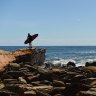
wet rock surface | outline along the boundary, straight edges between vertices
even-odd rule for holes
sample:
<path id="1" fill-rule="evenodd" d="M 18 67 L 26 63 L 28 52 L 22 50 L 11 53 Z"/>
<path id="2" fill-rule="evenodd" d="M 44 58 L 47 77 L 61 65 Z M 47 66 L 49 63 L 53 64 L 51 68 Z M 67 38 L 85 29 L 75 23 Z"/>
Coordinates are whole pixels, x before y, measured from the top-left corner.
<path id="1" fill-rule="evenodd" d="M 68 66 L 62 67 L 51 67 L 51 68 L 44 65 L 45 55 L 45 49 L 38 49 L 40 50 L 32 49 L 22 49 L 20 50 L 15 52 L 14 53 L 16 57 L 13 61 L 8 63 L 6 67 L 2 67 L 2 69 L 0 72 L 0 96 L 96 96 L 96 70 L 95 66 L 77 67 L 72 63 L 70 63 L 69 61 Z M 18 54 L 18 55 L 15 54 L 19 53 Z M 25 53 L 26 51 L 26 55 Z M 22 53 L 22 55 L 20 54 Z M 20 52 L 21 50 L 21 53 Z"/>

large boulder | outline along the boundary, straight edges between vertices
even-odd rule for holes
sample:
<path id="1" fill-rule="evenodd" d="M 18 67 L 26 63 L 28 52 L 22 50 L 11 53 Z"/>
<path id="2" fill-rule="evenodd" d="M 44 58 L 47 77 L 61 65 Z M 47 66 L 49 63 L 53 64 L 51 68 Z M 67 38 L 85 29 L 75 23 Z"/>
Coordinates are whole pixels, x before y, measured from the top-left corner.
<path id="1" fill-rule="evenodd" d="M 67 67 L 76 67 L 76 64 L 73 62 L 68 62 L 67 65 Z"/>
<path id="2" fill-rule="evenodd" d="M 88 66 L 96 66 L 96 61 L 92 62 L 86 62 L 85 64 L 86 68 Z"/>
<path id="3" fill-rule="evenodd" d="M 43 64 L 45 59 L 45 54 L 46 50 L 42 48 L 37 50 L 35 47 L 34 48 L 30 48 L 29 50 L 29 48 L 25 48 L 17 50 L 12 52 L 0 50 L 0 71 L 2 71 L 2 67 L 3 68 L 8 65 L 9 65 L 10 62 L 20 63 L 23 62 L 31 62 L 31 64 Z M 20 66 L 16 64 L 15 65 L 11 63 L 10 65 L 13 69 L 16 68 L 18 69 Z"/>

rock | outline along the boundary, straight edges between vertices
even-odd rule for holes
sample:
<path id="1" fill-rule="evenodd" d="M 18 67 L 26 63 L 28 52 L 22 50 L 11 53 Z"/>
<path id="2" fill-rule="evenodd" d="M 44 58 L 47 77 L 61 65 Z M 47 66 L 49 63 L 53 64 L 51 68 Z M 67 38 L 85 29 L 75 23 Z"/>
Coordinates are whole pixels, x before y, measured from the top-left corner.
<path id="1" fill-rule="evenodd" d="M 53 69 L 49 69 L 50 72 L 54 74 L 60 75 L 61 74 L 65 74 L 66 73 L 65 69 L 55 68 L 51 68 Z"/>
<path id="2" fill-rule="evenodd" d="M 34 86 L 44 86 L 44 84 L 40 84 L 40 81 L 34 81 L 36 82 L 32 82 L 30 83 Z"/>
<path id="3" fill-rule="evenodd" d="M 30 83 L 34 86 L 42 86 L 47 85 L 51 85 L 51 82 L 50 82 L 46 80 L 42 81 L 38 81 L 32 82 Z"/>
<path id="4" fill-rule="evenodd" d="M 90 89 L 90 86 L 85 84 L 79 83 L 76 85 L 78 86 L 77 89 L 79 91 L 86 91 Z M 74 87 L 74 86 L 73 85 L 73 87 Z"/>
<path id="5" fill-rule="evenodd" d="M 35 96 L 52 96 L 47 93 L 36 90 L 37 95 Z"/>
<path id="6" fill-rule="evenodd" d="M 86 67 L 90 66 L 90 64 L 91 63 L 87 62 L 85 64 Z"/>
<path id="7" fill-rule="evenodd" d="M 52 96 L 56 94 L 63 94 L 63 93 L 66 88 L 67 87 L 54 87 L 51 93 Z M 66 95 L 65 94 L 65 96 L 66 96 Z"/>
<path id="8" fill-rule="evenodd" d="M 53 88 L 53 86 L 48 86 L 44 85 L 42 86 L 35 86 L 31 87 L 32 90 L 39 91 L 44 93 L 48 93 L 52 92 Z"/>
<path id="9" fill-rule="evenodd" d="M 86 62 L 85 66 L 87 67 L 90 66 L 96 66 L 96 62 Z"/>
<path id="10" fill-rule="evenodd" d="M 13 78 L 17 78 L 22 76 L 26 76 L 25 75 L 22 71 L 10 71 L 6 72 L 6 74 L 12 76 Z"/>
<path id="11" fill-rule="evenodd" d="M 85 78 L 87 79 L 82 79 L 82 83 L 86 84 L 87 85 L 94 86 L 96 83 L 96 78 Z"/>
<path id="12" fill-rule="evenodd" d="M 29 72 L 38 72 L 38 68 L 33 66 L 27 68 L 31 71 Z"/>
<path id="13" fill-rule="evenodd" d="M 90 85 L 94 87 L 96 86 L 96 80 L 92 82 L 91 83 Z"/>
<path id="14" fill-rule="evenodd" d="M 20 69 L 20 64 L 14 63 L 10 63 L 9 66 L 11 70 L 15 70 L 16 71 Z"/>
<path id="15" fill-rule="evenodd" d="M 4 82 L 6 84 L 17 84 L 20 83 L 16 80 L 18 79 L 4 79 L 3 83 Z"/>
<path id="16" fill-rule="evenodd" d="M 3 82 L 0 82 L 0 90 L 4 88 L 5 86 Z"/>
<path id="17" fill-rule="evenodd" d="M 3 68 L 0 68 L 0 74 L 2 74 L 5 70 L 4 66 Z"/>
<path id="18" fill-rule="evenodd" d="M 73 82 L 77 83 L 81 82 L 81 80 L 86 78 L 86 76 L 79 74 L 80 75 L 75 75 L 71 80 L 73 84 Z"/>
<path id="19" fill-rule="evenodd" d="M 33 86 L 29 84 L 6 84 L 6 88 L 12 92 L 18 93 L 19 96 L 23 96 L 25 91 L 29 91 L 32 90 Z"/>
<path id="20" fill-rule="evenodd" d="M 73 62 L 68 62 L 67 65 L 67 67 L 76 67 L 75 63 Z"/>
<path id="21" fill-rule="evenodd" d="M 4 68 L 6 66 L 11 62 L 15 60 L 15 58 L 12 54 L 12 52 L 6 51 L 1 51 L 0 49 L 0 69 Z"/>
<path id="22" fill-rule="evenodd" d="M 19 84 L 8 84 L 7 82 L 6 87 L 9 91 L 14 92 L 18 90 L 19 86 Z"/>
<path id="23" fill-rule="evenodd" d="M 53 96 L 65 96 L 61 94 L 60 94 L 56 94 Z"/>
<path id="24" fill-rule="evenodd" d="M 30 91 L 26 91 L 24 92 L 24 96 L 37 96 L 35 91 L 31 90 Z"/>
<path id="25" fill-rule="evenodd" d="M 76 76 L 76 75 L 80 75 L 76 72 L 66 72 L 66 75 L 72 78 Z"/>
<path id="26" fill-rule="evenodd" d="M 37 64 L 42 65 L 44 63 L 45 59 L 45 54 L 46 50 L 44 49 L 38 49 L 37 59 L 38 57 L 37 62 Z"/>
<path id="27" fill-rule="evenodd" d="M 96 87 L 94 88 L 90 88 L 90 91 L 96 91 Z"/>
<path id="28" fill-rule="evenodd" d="M 45 67 L 46 68 L 51 68 L 51 63 L 47 62 L 44 63 Z"/>
<path id="29" fill-rule="evenodd" d="M 38 74 L 34 76 L 30 76 L 26 77 L 26 80 L 29 82 L 36 81 L 40 80 L 39 79 L 40 74 Z"/>
<path id="30" fill-rule="evenodd" d="M 50 89 L 48 90 L 53 89 L 53 86 L 33 86 L 32 89 L 36 90 L 34 89 L 38 90 L 42 89 L 40 90 L 45 89 Z"/>
<path id="31" fill-rule="evenodd" d="M 23 77 L 19 77 L 18 79 L 20 83 L 27 84 L 27 82 Z"/>
<path id="32" fill-rule="evenodd" d="M 0 65 L 0 68 L 2 68 L 4 69 L 0 71 L 0 96 L 39 96 L 78 96 L 95 96 L 96 90 L 96 70 L 95 66 L 81 67 L 76 67 L 73 62 L 69 62 L 67 66 L 60 68 L 62 67 L 54 67 L 48 68 L 48 65 L 46 69 L 44 64 L 43 66 L 40 65 L 45 63 L 44 62 L 45 56 L 45 49 L 39 49 L 39 50 L 35 48 L 24 48 L 26 49 L 17 50 L 14 52 L 12 52 L 11 54 L 15 59 L 12 58 L 11 57 L 12 62 L 10 61 L 8 66 L 4 67 L 1 67 Z M 3 56 L 3 61 L 4 59 L 4 55 L 2 52 Z M 5 55 L 7 56 L 7 55 L 11 53 L 10 52 L 9 53 Z M 6 57 L 10 59 L 7 60 L 11 59 L 9 57 Z M 4 64 L 6 65 L 5 62 Z M 0 58 L 1 60 L 1 56 Z M 13 62 L 15 63 L 12 63 Z"/>
<path id="33" fill-rule="evenodd" d="M 76 95 L 79 96 L 96 96 L 96 89 L 95 91 L 91 90 L 87 90 L 89 91 L 81 91 Z"/>
<path id="34" fill-rule="evenodd" d="M 27 62 L 23 64 L 23 68 L 24 67 L 28 69 L 33 66 L 29 63 L 31 62 Z M 28 64 L 27 65 L 27 63 L 28 63 Z"/>
<path id="35" fill-rule="evenodd" d="M 23 48 L 25 49 L 21 49 L 14 52 L 13 53 L 16 59 L 13 61 L 18 63 L 23 62 L 31 62 L 31 58 L 34 54 L 35 52 L 36 54 L 36 48 L 29 48 L 31 49 Z"/>
<path id="36" fill-rule="evenodd" d="M 41 68 L 38 68 L 38 72 L 40 75 L 39 80 L 42 80 L 40 81 L 45 80 L 52 81 L 52 74 L 49 70 Z"/>
<path id="37" fill-rule="evenodd" d="M 64 82 L 56 80 L 53 80 L 53 86 L 58 87 L 64 87 L 65 86 Z"/>
<path id="38" fill-rule="evenodd" d="M 0 51 L 0 67 L 1 69 L 8 65 L 10 62 L 20 63 L 23 62 L 31 62 L 31 66 L 33 64 L 43 64 L 45 59 L 45 54 L 46 50 L 42 48 L 38 50 L 35 49 L 37 48 L 30 48 L 32 49 L 24 48 L 22 49 L 20 49 L 12 52 L 6 51 Z M 12 64 L 9 66 L 14 67 L 18 69 L 19 68 L 18 64 L 17 66 Z"/>
<path id="39" fill-rule="evenodd" d="M 51 85 L 51 82 L 47 80 L 42 80 L 44 81 L 40 81 L 40 84 L 49 85 Z"/>
<path id="40" fill-rule="evenodd" d="M 1 75 L 1 78 L 2 80 L 7 79 L 13 79 L 13 77 L 12 76 L 5 73 Z"/>
<path id="41" fill-rule="evenodd" d="M 26 75 L 29 70 L 27 67 L 23 67 L 18 70 L 22 72 Z"/>
<path id="42" fill-rule="evenodd" d="M 16 93 L 8 91 L 9 90 L 0 90 L 0 96 L 18 96 Z"/>
<path id="43" fill-rule="evenodd" d="M 39 72 L 37 73 L 44 74 L 48 74 L 50 72 L 46 69 L 44 69 L 40 67 L 38 67 L 37 71 Z"/>
<path id="44" fill-rule="evenodd" d="M 96 72 L 96 66 L 87 66 L 89 67 L 85 67 L 85 69 L 91 71 Z"/>

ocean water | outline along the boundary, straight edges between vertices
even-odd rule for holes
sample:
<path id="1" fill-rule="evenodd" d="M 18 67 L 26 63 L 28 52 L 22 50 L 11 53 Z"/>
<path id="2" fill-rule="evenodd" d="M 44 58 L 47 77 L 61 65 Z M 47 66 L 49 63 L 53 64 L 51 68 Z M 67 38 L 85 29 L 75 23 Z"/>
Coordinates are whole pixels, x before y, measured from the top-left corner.
<path id="1" fill-rule="evenodd" d="M 77 66 L 85 66 L 86 61 L 87 62 L 91 62 L 96 61 L 96 46 L 46 46 L 43 48 L 46 48 L 46 60 L 51 63 L 54 64 L 62 64 L 60 65 L 66 64 L 70 61 L 76 63 Z"/>
<path id="2" fill-rule="evenodd" d="M 66 64 L 70 61 L 74 62 L 74 64 L 75 62 L 77 66 L 84 66 L 86 62 L 91 62 L 96 61 L 96 46 L 37 46 L 37 48 L 45 48 L 46 50 L 46 61 L 49 62 L 50 62 L 54 64 L 58 64 L 59 63 L 63 65 L 64 64 Z M 14 51 L 15 50 L 23 48 L 28 48 L 25 46 L 0 46 L 0 50 Z"/>

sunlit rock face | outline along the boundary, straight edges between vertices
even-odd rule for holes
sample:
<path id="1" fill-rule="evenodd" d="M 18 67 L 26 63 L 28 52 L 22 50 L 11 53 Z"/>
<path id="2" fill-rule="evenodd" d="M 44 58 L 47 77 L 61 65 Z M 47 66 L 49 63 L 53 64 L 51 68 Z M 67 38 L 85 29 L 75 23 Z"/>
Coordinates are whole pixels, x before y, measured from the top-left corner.
<path id="1" fill-rule="evenodd" d="M 42 49 L 30 48 L 31 49 L 27 48 L 23 48 L 25 49 L 20 49 L 13 52 L 6 51 L 2 50 L 0 50 L 0 69 L 6 66 L 11 62 L 17 62 L 15 63 L 26 62 L 31 62 L 32 64 L 36 64 L 34 63 L 38 64 L 42 64 L 44 62 L 45 58 L 45 49 L 40 48 Z"/>

